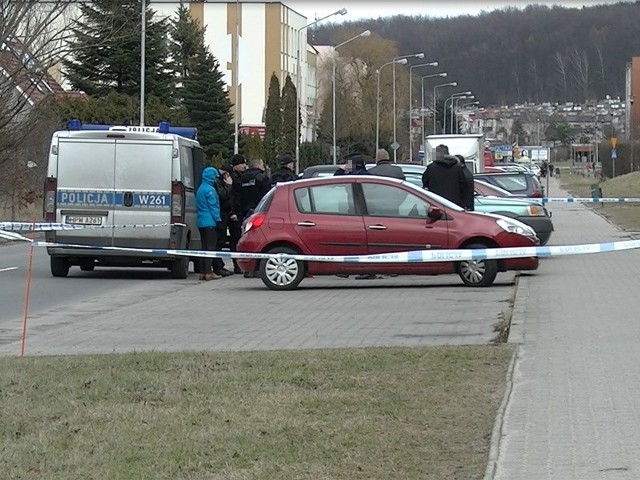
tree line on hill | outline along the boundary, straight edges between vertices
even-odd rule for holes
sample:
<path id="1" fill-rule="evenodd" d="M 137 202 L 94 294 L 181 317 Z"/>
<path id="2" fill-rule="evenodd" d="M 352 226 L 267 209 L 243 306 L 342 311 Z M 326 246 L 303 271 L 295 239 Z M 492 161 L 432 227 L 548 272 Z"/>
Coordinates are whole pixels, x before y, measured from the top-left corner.
<path id="1" fill-rule="evenodd" d="M 423 51 L 427 60 L 438 61 L 442 72 L 448 72 L 448 80 L 457 81 L 459 90 L 472 90 L 482 105 L 512 105 L 517 103 L 568 102 L 582 103 L 603 98 L 607 95 L 625 97 L 625 65 L 634 56 L 640 55 L 640 1 L 577 8 L 567 8 L 559 6 L 531 5 L 521 10 L 510 8 L 483 13 L 478 16 L 464 16 L 445 18 L 399 15 L 385 18 L 367 19 L 342 23 L 320 23 L 310 31 L 310 44 L 335 46 L 347 31 L 358 31 L 365 28 L 395 42 L 400 55 Z M 409 64 L 422 63 L 411 58 Z"/>

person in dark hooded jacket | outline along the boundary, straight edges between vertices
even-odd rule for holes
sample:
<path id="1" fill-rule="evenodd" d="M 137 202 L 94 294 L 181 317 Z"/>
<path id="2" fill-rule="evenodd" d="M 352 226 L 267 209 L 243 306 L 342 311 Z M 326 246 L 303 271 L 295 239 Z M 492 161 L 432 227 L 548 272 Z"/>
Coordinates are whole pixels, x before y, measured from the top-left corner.
<path id="1" fill-rule="evenodd" d="M 334 176 L 347 175 L 369 175 L 370 173 L 366 168 L 366 160 L 364 156 L 360 154 L 356 154 L 351 156 L 347 158 L 347 163 L 341 166 L 334 174 Z"/>
<path id="2" fill-rule="evenodd" d="M 271 177 L 271 185 L 274 185 L 279 182 L 287 182 L 296 180 L 294 169 L 294 162 L 293 158 L 289 155 L 285 155 L 277 159 L 280 167 Z"/>
<path id="3" fill-rule="evenodd" d="M 201 184 L 196 192 L 197 224 L 200 234 L 202 246 L 202 250 L 211 251 L 215 251 L 217 246 L 217 226 L 221 221 L 220 203 L 218 194 L 215 187 L 215 182 L 219 175 L 218 170 L 212 167 L 206 167 L 202 173 L 202 177 Z M 212 258 L 206 257 L 201 259 L 200 280 L 214 280 L 222 277 L 216 274 L 212 270 Z"/>
<path id="4" fill-rule="evenodd" d="M 469 178 L 466 173 L 466 166 L 461 165 L 457 157 L 449 155 L 449 151 L 447 145 L 438 145 L 436 148 L 435 160 L 428 165 L 422 177 L 423 187 L 455 203 L 463 208 L 468 208 L 468 199 L 473 197 L 473 177 Z M 472 203 L 469 209 L 473 209 Z"/>
<path id="5" fill-rule="evenodd" d="M 249 168 L 241 175 L 241 187 L 240 196 L 242 212 L 241 212 L 244 219 L 248 217 L 258 204 L 263 197 L 268 193 L 271 188 L 270 178 L 265 172 L 264 160 L 260 159 L 252 159 L 249 163 Z"/>

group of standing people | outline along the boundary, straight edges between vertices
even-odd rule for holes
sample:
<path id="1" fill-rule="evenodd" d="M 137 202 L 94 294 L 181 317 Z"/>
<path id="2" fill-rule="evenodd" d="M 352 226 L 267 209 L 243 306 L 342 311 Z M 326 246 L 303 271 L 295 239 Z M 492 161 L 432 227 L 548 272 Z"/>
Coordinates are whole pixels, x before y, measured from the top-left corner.
<path id="1" fill-rule="evenodd" d="M 202 244 L 202 251 L 220 251 L 226 245 L 228 232 L 230 252 L 235 252 L 241 233 L 243 220 L 249 216 L 261 200 L 276 182 L 295 180 L 294 162 L 291 156 L 283 156 L 278 159 L 280 167 L 271 177 L 266 173 L 263 159 L 247 160 L 242 154 L 235 154 L 227 164 L 218 169 L 214 167 L 203 168 L 201 184 L 196 193 L 197 222 Z M 218 279 L 242 272 L 236 260 L 233 260 L 233 270 L 227 269 L 222 258 L 203 257 L 200 263 L 200 280 L 206 281 Z M 245 273 L 246 278 L 252 276 Z"/>

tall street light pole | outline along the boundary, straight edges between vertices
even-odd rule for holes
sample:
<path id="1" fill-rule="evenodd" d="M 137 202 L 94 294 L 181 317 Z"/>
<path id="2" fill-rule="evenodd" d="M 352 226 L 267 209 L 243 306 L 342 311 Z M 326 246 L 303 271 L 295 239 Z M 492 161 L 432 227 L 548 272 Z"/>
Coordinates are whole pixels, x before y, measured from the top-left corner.
<path id="1" fill-rule="evenodd" d="M 394 163 L 396 163 L 397 159 L 397 150 L 399 146 L 397 142 L 397 131 L 396 108 L 396 71 L 395 67 L 396 63 L 396 60 L 412 58 L 424 58 L 424 53 L 419 53 L 411 54 L 394 57 L 394 61 L 392 65 L 393 73 L 393 142 L 392 147 L 393 151 Z"/>
<path id="2" fill-rule="evenodd" d="M 400 64 L 407 64 L 407 59 L 405 58 L 395 60 L 391 61 L 384 64 L 376 71 L 377 79 L 376 104 L 376 140 L 375 142 L 376 150 L 380 148 L 379 140 L 379 136 L 380 104 L 380 77 L 381 71 L 385 66 L 397 63 Z"/>
<path id="3" fill-rule="evenodd" d="M 422 137 L 421 140 L 423 148 L 423 152 L 426 149 L 424 119 L 425 106 L 424 87 L 424 80 L 429 78 L 440 77 L 447 78 L 447 72 L 442 72 L 437 74 L 428 75 L 421 77 L 421 133 Z M 434 121 L 435 119 L 435 112 L 434 114 Z"/>
<path id="4" fill-rule="evenodd" d="M 301 32 L 306 29 L 313 26 L 326 19 L 336 15 L 345 15 L 347 12 L 346 8 L 342 8 L 311 23 L 304 26 L 297 30 L 297 41 L 296 64 L 296 149 L 295 153 L 296 167 L 295 165 L 297 175 L 299 172 L 300 148 L 300 105 L 301 85 L 300 58 L 300 46 L 301 42 L 300 40 Z M 306 53 L 306 39 L 304 43 L 305 47 L 305 55 Z"/>
<path id="5" fill-rule="evenodd" d="M 455 133 L 456 126 L 454 123 L 454 121 L 457 117 L 455 113 L 455 110 L 459 100 L 466 99 L 470 100 L 475 99 L 475 95 L 460 95 L 462 96 L 457 96 L 453 98 L 450 105 L 451 113 L 450 129 L 451 133 Z"/>
<path id="6" fill-rule="evenodd" d="M 447 115 L 446 106 L 448 101 L 450 101 L 451 102 L 450 109 L 452 108 L 454 98 L 460 96 L 470 95 L 472 93 L 469 91 L 465 92 L 462 92 L 454 93 L 449 97 L 445 99 L 443 106 L 443 128 L 442 133 L 445 134 L 446 132 L 447 119 Z M 452 118 L 452 115 L 449 116 Z"/>
<path id="7" fill-rule="evenodd" d="M 332 55 L 333 61 L 332 90 L 332 111 L 333 141 L 332 148 L 333 164 L 337 164 L 337 157 L 336 153 L 337 149 L 336 130 L 336 57 L 337 49 L 356 39 L 369 36 L 371 32 L 368 29 L 359 34 L 333 47 L 333 51 Z"/>
<path id="8" fill-rule="evenodd" d="M 433 117 L 434 115 L 433 124 L 433 134 L 436 135 L 437 115 L 437 89 L 440 88 L 450 86 L 457 86 L 457 82 L 451 82 L 449 83 L 439 84 L 434 87 L 433 96 Z M 446 112 L 443 112 L 443 114 L 446 118 Z"/>
<path id="9" fill-rule="evenodd" d="M 412 137 L 412 86 L 413 85 L 412 78 L 412 72 L 414 68 L 422 67 L 427 66 L 432 66 L 437 67 L 439 62 L 435 61 L 434 62 L 426 63 L 415 65 L 410 66 L 409 83 L 409 155 L 409 161 L 412 162 L 412 154 L 413 150 Z"/>
<path id="10" fill-rule="evenodd" d="M 478 101 L 473 102 L 465 103 L 458 107 L 461 109 L 464 108 L 468 106 L 476 106 L 480 104 L 480 102 Z M 453 133 L 459 133 L 457 122 L 456 121 L 455 128 L 455 132 Z"/>
<path id="11" fill-rule="evenodd" d="M 144 126 L 145 122 L 144 118 L 145 116 L 145 75 L 146 53 L 146 1 L 141 1 L 141 53 L 140 76 L 140 117 L 139 122 L 140 126 Z"/>
<path id="12" fill-rule="evenodd" d="M 235 58 L 235 64 L 233 69 L 232 82 L 234 85 L 235 96 L 234 109 L 234 154 L 239 154 L 239 121 L 240 123 L 239 114 L 239 87 L 238 83 L 239 79 L 239 56 L 240 18 L 240 11 L 239 0 L 236 0 L 236 33 L 234 41 L 234 50 L 233 54 Z"/>

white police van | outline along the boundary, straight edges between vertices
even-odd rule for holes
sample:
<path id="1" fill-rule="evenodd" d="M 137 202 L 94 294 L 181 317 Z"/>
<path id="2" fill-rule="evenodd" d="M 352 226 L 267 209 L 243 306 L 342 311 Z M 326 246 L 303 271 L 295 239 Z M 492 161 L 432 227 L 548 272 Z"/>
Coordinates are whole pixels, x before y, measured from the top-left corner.
<path id="1" fill-rule="evenodd" d="M 175 249 L 200 249 L 200 238 L 196 222 L 195 191 L 198 187 L 203 166 L 203 156 L 195 128 L 173 127 L 163 121 L 158 127 L 134 126 L 85 125 L 73 119 L 66 130 L 56 132 L 52 135 L 44 193 L 44 221 L 87 227 L 79 229 L 47 232 L 46 237 L 49 242 L 92 246 L 96 248 L 49 247 L 51 274 L 56 277 L 66 277 L 71 266 L 78 266 L 86 272 L 100 266 L 115 266 L 164 267 L 170 270 L 173 278 L 186 278 L 188 274 L 189 257 L 171 257 L 158 250 Z M 100 249 L 107 246 L 149 249 L 143 252 L 131 252 Z"/>

